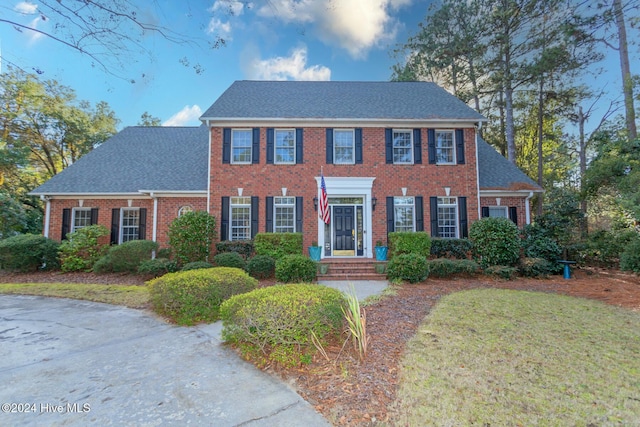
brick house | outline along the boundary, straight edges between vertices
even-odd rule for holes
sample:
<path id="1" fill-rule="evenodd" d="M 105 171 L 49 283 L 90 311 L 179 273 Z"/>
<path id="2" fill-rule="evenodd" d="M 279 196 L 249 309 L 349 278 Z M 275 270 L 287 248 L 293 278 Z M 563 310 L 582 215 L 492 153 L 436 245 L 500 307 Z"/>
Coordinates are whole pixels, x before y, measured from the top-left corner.
<path id="1" fill-rule="evenodd" d="M 385 241 L 389 231 L 428 231 L 432 236 L 452 238 L 467 237 L 469 225 L 482 216 L 505 216 L 520 226 L 530 222 L 530 198 L 543 190 L 478 136 L 477 128 L 486 120 L 479 113 L 431 82 L 340 82 L 238 81 L 231 85 L 201 117 L 201 127 L 128 127 L 32 192 L 46 202 L 44 235 L 61 240 L 69 232 L 90 224 L 102 224 L 111 229 L 110 241 L 115 245 L 133 239 L 151 239 L 166 247 L 169 222 L 187 210 L 207 210 L 218 219 L 220 240 L 250 239 L 258 232 L 303 232 L 305 247 L 316 241 L 323 249 L 323 257 L 372 257 L 376 241 Z M 318 214 L 322 174 L 328 195 L 329 223 L 322 222 Z"/>

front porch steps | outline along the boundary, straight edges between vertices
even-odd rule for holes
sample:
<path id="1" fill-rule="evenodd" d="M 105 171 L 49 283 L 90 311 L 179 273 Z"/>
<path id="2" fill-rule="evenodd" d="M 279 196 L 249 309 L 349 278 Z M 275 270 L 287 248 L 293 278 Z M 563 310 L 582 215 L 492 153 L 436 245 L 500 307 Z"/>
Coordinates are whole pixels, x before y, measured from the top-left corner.
<path id="1" fill-rule="evenodd" d="M 317 278 L 319 280 L 350 280 L 354 281 L 359 280 L 386 280 L 386 273 L 380 273 L 376 272 L 376 265 L 380 265 L 385 267 L 377 267 L 386 269 L 386 262 L 378 261 L 374 259 L 350 258 L 326 258 L 320 261 Z M 326 273 L 322 272 L 326 269 Z"/>

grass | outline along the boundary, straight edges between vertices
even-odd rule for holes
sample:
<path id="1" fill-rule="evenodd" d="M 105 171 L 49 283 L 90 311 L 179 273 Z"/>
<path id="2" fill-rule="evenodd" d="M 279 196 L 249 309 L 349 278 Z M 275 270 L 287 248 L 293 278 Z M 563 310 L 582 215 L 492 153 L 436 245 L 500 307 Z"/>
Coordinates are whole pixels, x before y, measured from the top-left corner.
<path id="1" fill-rule="evenodd" d="M 640 314 L 589 300 L 535 292 L 484 289 L 461 292 L 445 296 L 430 314 L 409 343 L 402 363 L 401 382 L 395 407 L 399 425 L 492 425 L 515 426 L 540 425 L 545 426 L 640 425 Z"/>
<path id="2" fill-rule="evenodd" d="M 149 293 L 147 287 L 143 286 L 102 285 L 98 284 L 53 283 L 20 283 L 18 284 L 0 284 L 0 293 L 5 294 L 37 295 L 42 296 L 59 297 L 77 299 L 125 306 L 132 308 L 144 308 L 148 306 L 149 300 Z"/>

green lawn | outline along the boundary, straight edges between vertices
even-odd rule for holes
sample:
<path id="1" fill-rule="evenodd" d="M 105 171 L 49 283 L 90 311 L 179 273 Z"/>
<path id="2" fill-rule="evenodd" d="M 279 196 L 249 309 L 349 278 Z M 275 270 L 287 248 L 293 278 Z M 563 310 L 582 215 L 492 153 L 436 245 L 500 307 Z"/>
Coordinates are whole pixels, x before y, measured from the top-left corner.
<path id="1" fill-rule="evenodd" d="M 544 293 L 485 289 L 460 292 L 444 297 L 425 320 L 408 346 L 401 365 L 401 383 L 395 407 L 397 425 L 416 426 L 434 425 L 533 426 L 640 425 L 640 314 L 589 300 Z"/>
<path id="2" fill-rule="evenodd" d="M 143 308 L 147 306 L 149 302 L 149 294 L 146 286 L 132 286 L 89 284 L 59 283 L 21 283 L 17 284 L 0 284 L 0 293 L 9 294 L 36 295 L 77 299 L 127 306 L 131 308 Z"/>

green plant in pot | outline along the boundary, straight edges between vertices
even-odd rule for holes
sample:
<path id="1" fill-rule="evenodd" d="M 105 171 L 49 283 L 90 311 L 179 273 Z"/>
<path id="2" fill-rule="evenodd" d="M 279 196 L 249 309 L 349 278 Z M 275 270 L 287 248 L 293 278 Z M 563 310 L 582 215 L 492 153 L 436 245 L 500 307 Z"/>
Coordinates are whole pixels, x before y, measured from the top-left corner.
<path id="1" fill-rule="evenodd" d="M 382 241 L 378 240 L 376 243 L 375 249 L 376 259 L 378 261 L 386 261 L 387 259 L 388 247 L 384 245 Z"/>

